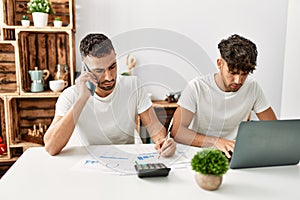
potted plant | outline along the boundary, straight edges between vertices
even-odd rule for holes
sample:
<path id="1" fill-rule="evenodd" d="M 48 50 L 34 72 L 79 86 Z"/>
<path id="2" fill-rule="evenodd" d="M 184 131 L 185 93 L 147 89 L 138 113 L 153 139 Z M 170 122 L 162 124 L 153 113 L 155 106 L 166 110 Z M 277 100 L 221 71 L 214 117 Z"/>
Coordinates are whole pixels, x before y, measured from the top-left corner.
<path id="1" fill-rule="evenodd" d="M 52 14 L 53 12 L 50 2 L 47 0 L 29 0 L 31 1 L 27 3 L 27 7 L 28 13 L 32 13 L 33 18 L 34 26 L 38 27 L 42 27 L 47 26 L 48 22 L 48 14 Z"/>
<path id="2" fill-rule="evenodd" d="M 202 188 L 208 190 L 215 190 L 219 188 L 222 182 L 222 178 L 223 176 L 227 171 L 229 167 L 228 161 L 226 157 L 220 150 L 212 149 L 208 148 L 196 153 L 192 159 L 191 162 L 192 169 L 196 171 L 195 178 L 198 185 Z"/>
<path id="3" fill-rule="evenodd" d="M 27 16 L 25 15 L 23 15 L 22 18 L 21 22 L 22 26 L 30 26 L 30 22 Z"/>
<path id="4" fill-rule="evenodd" d="M 53 20 L 54 26 L 55 27 L 62 27 L 62 22 L 60 17 L 55 17 L 54 22 Z"/>

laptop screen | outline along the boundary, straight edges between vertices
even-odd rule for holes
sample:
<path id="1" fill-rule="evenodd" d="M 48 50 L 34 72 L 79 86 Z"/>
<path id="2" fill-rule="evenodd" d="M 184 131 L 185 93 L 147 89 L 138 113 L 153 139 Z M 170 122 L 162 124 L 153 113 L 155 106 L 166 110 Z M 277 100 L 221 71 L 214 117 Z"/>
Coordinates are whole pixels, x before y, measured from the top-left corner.
<path id="1" fill-rule="evenodd" d="M 230 164 L 230 168 L 235 169 L 242 168 L 261 167 L 285 165 L 293 165 L 299 163 L 300 155 L 300 120 L 275 120 L 273 121 L 259 121 L 241 122 L 239 128 L 233 155 Z"/>

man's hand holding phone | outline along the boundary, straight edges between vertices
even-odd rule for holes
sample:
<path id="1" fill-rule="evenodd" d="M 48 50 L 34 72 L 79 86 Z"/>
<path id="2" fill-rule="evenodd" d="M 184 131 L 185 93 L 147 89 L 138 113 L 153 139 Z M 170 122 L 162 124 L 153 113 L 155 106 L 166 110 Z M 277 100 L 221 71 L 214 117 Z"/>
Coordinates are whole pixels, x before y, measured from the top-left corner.
<path id="1" fill-rule="evenodd" d="M 78 92 L 81 97 L 89 98 L 89 96 L 94 94 L 96 88 L 97 82 L 96 76 L 92 73 L 89 67 L 83 62 L 82 64 L 82 68 L 80 76 L 75 80 L 76 85 Z"/>
<path id="2" fill-rule="evenodd" d="M 91 94 L 93 97 L 96 87 L 92 82 L 88 81 L 87 80 L 86 84 L 91 93 Z M 86 71 L 92 73 L 90 69 L 86 64 L 86 63 L 83 62 L 83 66 L 85 70 Z"/>

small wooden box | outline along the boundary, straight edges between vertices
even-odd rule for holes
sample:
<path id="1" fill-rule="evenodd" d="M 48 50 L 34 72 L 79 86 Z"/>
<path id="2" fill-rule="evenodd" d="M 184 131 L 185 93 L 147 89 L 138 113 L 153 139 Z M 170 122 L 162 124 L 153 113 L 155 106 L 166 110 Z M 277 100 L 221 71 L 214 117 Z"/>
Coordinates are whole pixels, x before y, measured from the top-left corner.
<path id="1" fill-rule="evenodd" d="M 16 40 L 15 33 L 15 29 L 5 28 L 3 28 L 2 31 L 2 37 L 4 41 L 7 40 L 11 41 L 15 41 Z"/>
<path id="2" fill-rule="evenodd" d="M 18 92 L 17 76 L 16 72 L 15 53 L 15 47 L 11 43 L 5 42 L 0 42 L 0 94 L 12 94 L 10 93 L 17 94 Z"/>
<path id="3" fill-rule="evenodd" d="M 13 146 L 16 144 L 24 142 L 30 142 L 39 144 L 43 144 L 43 135 L 46 131 L 46 130 L 50 125 L 53 119 L 55 112 L 55 104 L 57 100 L 57 97 L 49 98 L 50 97 L 44 98 L 32 98 L 28 97 L 24 98 L 16 97 L 11 97 L 8 104 L 9 114 L 9 119 L 10 145 Z M 39 124 L 43 127 L 43 131 L 41 132 L 40 136 L 33 136 L 29 134 L 29 130 L 33 130 L 34 124 L 38 130 Z"/>
<path id="4" fill-rule="evenodd" d="M 29 73 L 29 70 L 33 70 L 36 66 L 40 71 L 45 69 L 49 70 L 50 74 L 49 78 L 44 81 L 44 86 L 45 90 L 49 90 L 48 82 L 54 79 L 54 75 L 56 71 L 57 64 L 67 64 L 71 70 L 73 63 L 70 62 L 70 55 L 74 52 L 71 52 L 70 45 L 70 35 L 65 32 L 22 32 L 22 31 L 18 34 L 19 40 L 19 54 L 20 62 L 21 92 L 30 92 L 31 81 Z M 72 71 L 68 72 L 72 74 Z M 71 85 L 70 81 L 68 85 Z"/>

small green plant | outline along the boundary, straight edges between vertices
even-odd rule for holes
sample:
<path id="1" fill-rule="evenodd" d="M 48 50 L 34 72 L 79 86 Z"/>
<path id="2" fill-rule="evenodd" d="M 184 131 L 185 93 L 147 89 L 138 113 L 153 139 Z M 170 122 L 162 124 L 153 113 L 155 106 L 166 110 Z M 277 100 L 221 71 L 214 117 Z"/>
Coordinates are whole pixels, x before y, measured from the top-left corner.
<path id="1" fill-rule="evenodd" d="M 130 73 L 128 72 L 124 72 L 122 73 L 121 74 L 121 75 L 126 76 L 130 76 Z"/>
<path id="2" fill-rule="evenodd" d="M 209 175 L 207 174 L 221 176 L 226 173 L 229 167 L 228 161 L 225 155 L 219 150 L 208 148 L 196 153 L 191 161 L 191 163 L 192 169 L 204 175 Z"/>
<path id="3" fill-rule="evenodd" d="M 27 16 L 25 15 L 23 15 L 22 18 L 22 20 L 29 20 Z"/>
<path id="4" fill-rule="evenodd" d="M 41 12 L 51 14 L 53 13 L 53 10 L 52 10 L 50 2 L 47 0 L 29 0 L 31 1 L 27 3 L 27 7 L 28 13 L 39 12 Z"/>
<path id="5" fill-rule="evenodd" d="M 55 16 L 54 21 L 61 21 L 61 18 L 60 17 L 56 17 Z"/>

